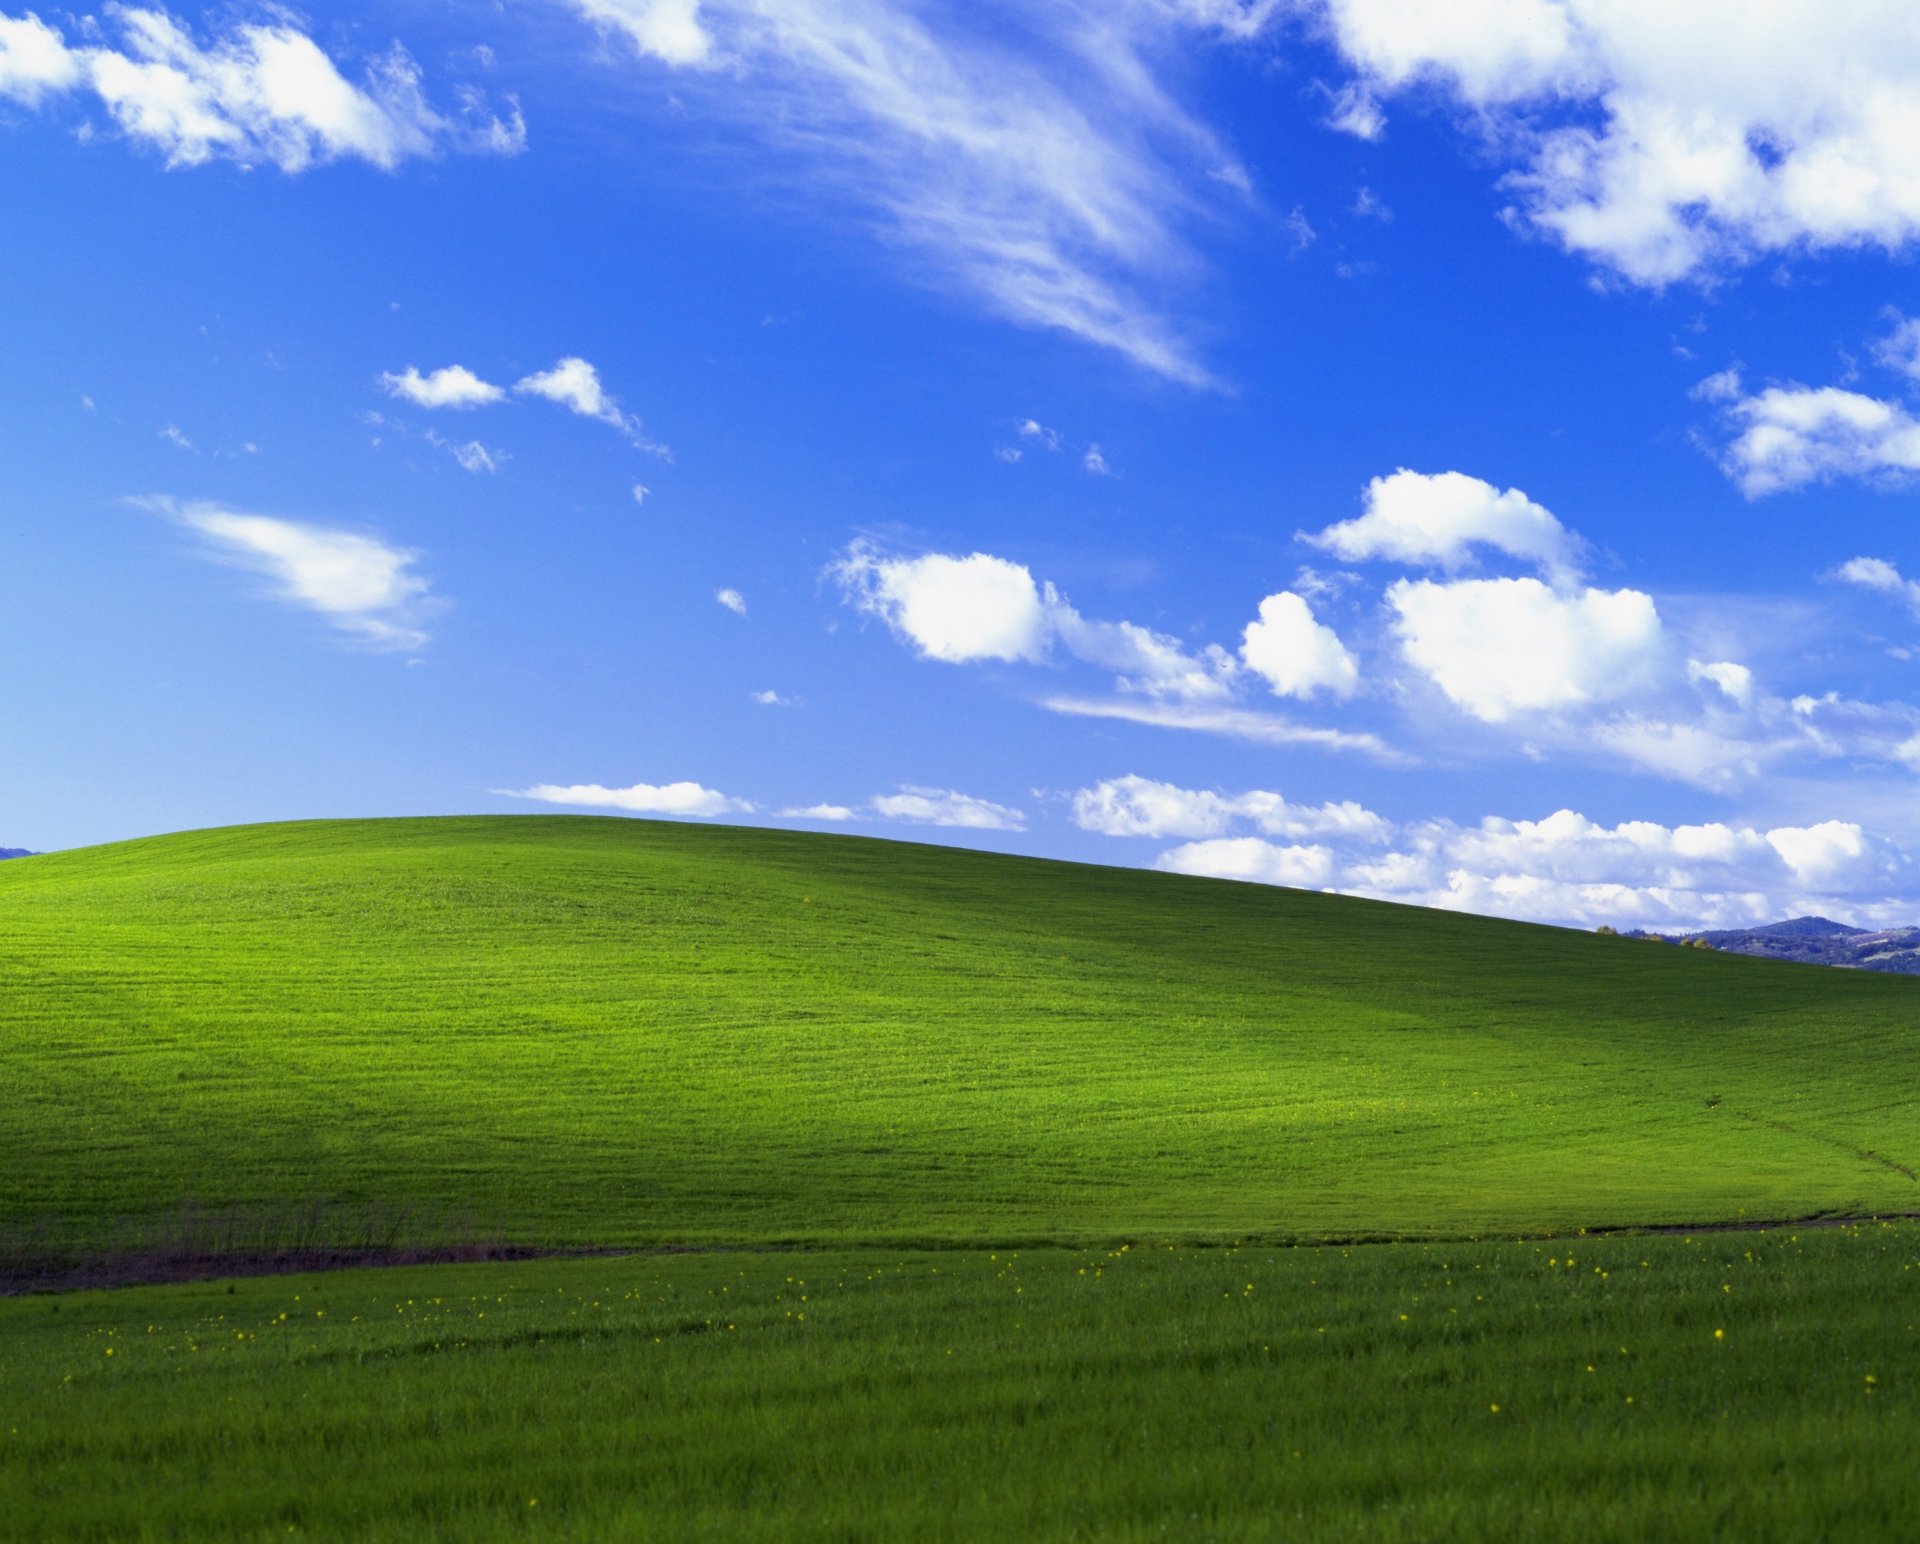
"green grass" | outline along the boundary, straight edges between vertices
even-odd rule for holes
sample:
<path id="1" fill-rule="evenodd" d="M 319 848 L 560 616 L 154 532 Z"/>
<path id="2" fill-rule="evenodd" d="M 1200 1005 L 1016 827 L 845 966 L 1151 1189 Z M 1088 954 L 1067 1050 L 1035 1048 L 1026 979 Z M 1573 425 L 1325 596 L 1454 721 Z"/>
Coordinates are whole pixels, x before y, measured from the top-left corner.
<path id="1" fill-rule="evenodd" d="M 1920 1211 L 1920 984 L 1295 892 L 842 838 L 612 820 L 527 818 L 319 823 L 198 833 L 0 864 L 0 1271 L 62 1261 L 124 1272 L 143 1248 L 261 1249 L 485 1238 L 541 1247 L 707 1245 L 703 1252 L 328 1273 L 0 1299 L 0 1539 L 240 1538 L 1213 1539 L 1903 1538 L 1920 1503 L 1910 1438 L 1920 1406 L 1920 1227 L 1904 1223 L 1672 1236 L 1572 1236 L 1581 1228 Z"/>
<path id="2" fill-rule="evenodd" d="M 581 1539 L 792 1539 L 1833 1540 L 1910 1538 L 1920 1502 L 1912 1439 L 1920 1409 L 1920 1228 L 1877 1226 L 1707 1236 L 1193 1250 L 738 1253 L 351 1272 L 0 1301 L 0 1539 L 106 1538 Z"/>
<path id="3" fill-rule="evenodd" d="M 618 820 L 528 817 L 294 824 L 166 837 L 0 864 L 0 1086 L 6 1089 L 0 1245 L 86 1252 L 149 1236 L 183 1202 L 249 1216 L 325 1203 L 318 1231 L 348 1239 L 372 1209 L 405 1209 L 489 1236 L 542 1245 L 1114 1242 L 1500 1234 L 1616 1225 L 1919 1210 L 1920 981 L 1809 968 L 1278 889 L 846 838 Z"/>

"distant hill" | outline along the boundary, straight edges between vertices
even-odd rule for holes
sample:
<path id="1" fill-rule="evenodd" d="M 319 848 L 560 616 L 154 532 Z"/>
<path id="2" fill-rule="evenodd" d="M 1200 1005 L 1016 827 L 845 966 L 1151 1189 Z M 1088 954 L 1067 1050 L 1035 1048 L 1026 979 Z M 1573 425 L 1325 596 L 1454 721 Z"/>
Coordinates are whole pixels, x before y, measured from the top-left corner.
<path id="1" fill-rule="evenodd" d="M 1765 957 L 1780 960 L 1900 974 L 1920 974 L 1920 926 L 1876 931 L 1855 928 L 1821 917 L 1802 917 L 1751 929 L 1710 931 L 1678 937 L 1677 942 L 1702 942 L 1719 951 Z"/>
<path id="2" fill-rule="evenodd" d="M 12 849 L 0 848 L 0 860 L 35 855 L 31 850 L 21 849 Z"/>
<path id="3" fill-rule="evenodd" d="M 1906 982 L 1296 890 L 831 835 L 614 819 L 525 817 L 311 823 L 189 833 L 0 865 L 0 1089 L 33 1091 L 8 1108 L 0 1238 L 104 1245 L 193 1214 L 237 1234 L 265 1213 L 312 1239 L 383 1237 L 409 1217 L 507 1243 L 585 1245 L 1301 1238 L 1459 1234 L 1914 1209 L 1920 1149 L 1920 998 Z"/>

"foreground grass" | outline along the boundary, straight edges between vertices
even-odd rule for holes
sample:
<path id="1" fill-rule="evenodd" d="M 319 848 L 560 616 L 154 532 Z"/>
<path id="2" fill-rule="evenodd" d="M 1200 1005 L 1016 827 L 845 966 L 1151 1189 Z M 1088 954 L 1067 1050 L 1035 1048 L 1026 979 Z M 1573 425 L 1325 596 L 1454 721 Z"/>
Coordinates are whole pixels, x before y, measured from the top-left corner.
<path id="1" fill-rule="evenodd" d="M 82 1253 L 148 1243 L 190 1201 L 250 1248 L 292 1217 L 302 1245 L 432 1231 L 552 1246 L 683 1242 L 992 1243 L 1443 1235 L 1919 1209 L 1920 981 L 1799 967 L 1299 892 L 846 838 L 618 820 L 525 818 L 309 823 L 190 834 L 0 864 L 0 1060 L 7 1181 L 0 1189 L 0 1255 Z"/>
<path id="2" fill-rule="evenodd" d="M 0 1301 L 0 1538 L 483 1538 L 529 1536 L 790 1538 L 1839 1539 L 1907 1537 L 1920 1497 L 1911 1443 L 1920 1409 L 1920 1228 L 1882 1224 L 1817 1230 L 1498 1243 L 1188 1250 L 726 1253 L 341 1273 Z"/>

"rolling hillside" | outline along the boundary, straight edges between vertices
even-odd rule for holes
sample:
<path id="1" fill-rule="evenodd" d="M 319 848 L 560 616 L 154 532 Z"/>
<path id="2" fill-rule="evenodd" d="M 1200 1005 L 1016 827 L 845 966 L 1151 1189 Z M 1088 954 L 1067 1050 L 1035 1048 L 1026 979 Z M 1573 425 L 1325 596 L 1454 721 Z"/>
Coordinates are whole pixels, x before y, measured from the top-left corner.
<path id="1" fill-rule="evenodd" d="M 410 1215 L 525 1244 L 598 1245 L 680 1242 L 940 1243 L 1447 1235 L 1920 1209 L 1920 984 L 1284 890 L 832 836 L 590 818 L 517 817 L 292 824 L 188 833 L 0 865 L 0 1085 L 7 1089 L 0 1242 L 103 1249 L 149 1235 L 183 1204 L 262 1217 L 312 1207 L 312 1228 L 347 1236 L 370 1216 Z"/>

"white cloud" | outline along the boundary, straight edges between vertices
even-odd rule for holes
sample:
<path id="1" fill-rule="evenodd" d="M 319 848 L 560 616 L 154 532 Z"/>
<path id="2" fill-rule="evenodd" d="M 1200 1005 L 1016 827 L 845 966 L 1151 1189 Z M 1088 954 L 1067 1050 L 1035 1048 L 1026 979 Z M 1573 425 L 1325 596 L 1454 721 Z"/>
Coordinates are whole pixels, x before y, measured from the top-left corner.
<path id="1" fill-rule="evenodd" d="M 29 106 L 37 105 L 44 96 L 64 92 L 80 84 L 84 73 L 83 58 L 67 49 L 62 35 L 31 12 L 18 19 L 0 14 L 0 98 L 10 98 Z"/>
<path id="2" fill-rule="evenodd" d="M 389 394 L 429 409 L 450 408 L 464 410 L 501 402 L 506 395 L 504 389 L 486 381 L 464 366 L 455 364 L 443 367 L 424 375 L 411 364 L 401 373 L 384 373 L 381 378 L 382 385 Z"/>
<path id="3" fill-rule="evenodd" d="M 747 615 L 747 604 L 740 591 L 729 586 L 715 591 L 714 598 L 717 603 L 738 615 Z"/>
<path id="4" fill-rule="evenodd" d="M 370 63 L 361 84 L 352 85 L 313 40 L 282 19 L 271 25 L 241 25 L 206 46 L 165 11 L 112 5 L 107 12 L 119 32 L 119 46 L 69 46 L 62 35 L 30 13 L 21 19 L 0 16 L 0 95 L 35 106 L 54 96 L 90 89 L 128 138 L 160 150 L 172 167 L 225 159 L 245 165 L 270 164 L 294 174 L 317 162 L 357 157 L 385 169 L 444 148 L 511 153 L 524 148 L 525 132 L 516 107 L 505 120 L 485 113 L 476 92 L 463 94 L 467 110 L 458 122 L 428 106 L 414 62 L 398 47 Z M 89 22 L 82 35 L 93 36 L 100 30 Z"/>
<path id="5" fill-rule="evenodd" d="M 705 66 L 715 61 L 715 42 L 700 19 L 701 0 L 575 0 L 581 12 L 591 20 L 624 32 L 643 55 L 648 55 L 674 66 Z"/>
<path id="6" fill-rule="evenodd" d="M 1892 325 L 1888 333 L 1873 342 L 1873 353 L 1877 362 L 1914 380 L 1920 380 L 1920 318 L 1906 317 L 1895 311 L 1888 314 Z"/>
<path id="7" fill-rule="evenodd" d="M 1740 398 L 1744 393 L 1742 373 L 1738 366 L 1731 366 L 1701 379 L 1688 393 L 1693 399 L 1714 402 L 1729 402 Z"/>
<path id="8" fill-rule="evenodd" d="M 1456 472 L 1425 474 L 1402 469 L 1389 476 L 1372 479 L 1367 488 L 1363 515 L 1300 538 L 1349 562 L 1377 559 L 1456 570 L 1468 562 L 1475 546 L 1486 546 L 1535 565 L 1558 583 L 1576 578 L 1582 543 L 1547 510 L 1517 489 L 1497 490 L 1491 483 Z"/>
<path id="9" fill-rule="evenodd" d="M 1231 657 L 1216 647 L 1192 654 L 1177 640 L 1130 622 L 1085 619 L 1051 584 L 1039 584 L 1025 565 L 978 551 L 963 557 L 939 554 L 908 558 L 886 556 L 868 542 L 856 542 L 827 571 L 839 582 L 847 604 L 882 620 L 924 658 L 955 664 L 988 661 L 1039 663 L 1057 646 L 1074 659 L 1116 672 L 1120 690 L 1157 697 L 1220 698 L 1229 693 L 1227 682 L 1237 668 Z"/>
<path id="10" fill-rule="evenodd" d="M 1023 458 L 1023 451 L 1017 446 L 996 446 L 993 453 L 996 459 L 1007 464 L 1018 464 Z"/>
<path id="11" fill-rule="evenodd" d="M 1325 847 L 1314 845 L 1281 845 L 1255 837 L 1198 840 L 1169 850 L 1157 860 L 1156 867 L 1170 872 L 1293 887 L 1318 888 L 1328 885 L 1336 872 L 1333 856 Z"/>
<path id="12" fill-rule="evenodd" d="M 614 398 L 606 392 L 595 367 L 582 357 L 569 356 L 559 361 L 549 370 L 532 374 L 518 381 L 513 388 L 516 393 L 540 397 L 565 407 L 573 413 L 607 424 L 621 431 L 639 448 L 670 460 L 671 449 L 646 439 L 639 419 L 625 413 Z"/>
<path id="13" fill-rule="evenodd" d="M 1323 689 L 1336 699 L 1351 696 L 1359 683 L 1358 665 L 1334 631 L 1316 620 L 1306 600 L 1291 592 L 1280 592 L 1265 598 L 1260 604 L 1258 618 L 1244 629 L 1241 657 L 1249 668 L 1264 679 L 1275 695 L 1309 698 Z"/>
<path id="14" fill-rule="evenodd" d="M 1043 425 L 1033 418 L 1027 418 L 1018 425 L 1018 432 L 1022 437 L 1033 439 L 1050 451 L 1057 451 L 1061 448 L 1062 440 L 1058 431 Z"/>
<path id="15" fill-rule="evenodd" d="M 1338 131 L 1369 142 L 1379 140 L 1384 134 L 1386 120 L 1378 102 L 1370 91 L 1357 84 L 1349 84 L 1331 94 L 1328 126 Z"/>
<path id="16" fill-rule="evenodd" d="M 850 604 L 882 620 L 926 658 L 955 664 L 982 660 L 1037 661 L 1045 656 L 1051 632 L 1048 609 L 1030 571 L 1023 565 L 977 551 L 962 558 L 938 554 L 909 559 L 884 557 L 868 544 L 858 542 L 829 570 L 840 582 Z"/>
<path id="17" fill-rule="evenodd" d="M 207 502 L 186 502 L 156 497 L 136 502 L 189 528 L 206 540 L 213 556 L 268 577 L 281 599 L 318 613 L 338 629 L 365 644 L 384 649 L 416 649 L 428 640 L 422 623 L 437 607 L 427 581 L 412 570 L 418 555 L 369 536 L 235 510 Z"/>
<path id="18" fill-rule="evenodd" d="M 1071 716 L 1111 719 L 1158 727 L 1214 734 L 1269 746 L 1304 747 L 1361 754 L 1383 763 L 1406 764 L 1411 760 L 1374 734 L 1299 723 L 1281 716 L 1228 706 L 1148 700 L 1136 697 L 1086 698 L 1061 695 L 1044 698 L 1041 705 L 1050 711 Z"/>
<path id="19" fill-rule="evenodd" d="M 192 441 L 177 425 L 170 423 L 165 425 L 158 431 L 159 437 L 176 448 L 192 452 L 197 449 Z"/>
<path id="20" fill-rule="evenodd" d="M 769 689 L 755 691 L 750 694 L 751 700 L 760 706 L 785 707 L 793 706 L 793 699 L 783 696 L 777 691 Z"/>
<path id="21" fill-rule="evenodd" d="M 856 812 L 848 806 L 826 803 L 808 806 L 784 808 L 777 813 L 783 818 L 795 818 L 834 822 L 846 822 L 856 818 Z"/>
<path id="22" fill-rule="evenodd" d="M 1730 729 L 1719 726 L 1723 715 L 1711 711 L 1697 721 L 1678 721 L 1626 711 L 1614 717 L 1584 721 L 1573 727 L 1572 741 L 1621 758 L 1641 770 L 1708 788 L 1724 789 L 1741 780 L 1758 776 L 1766 762 L 1792 746 L 1776 738 L 1750 738 L 1746 721 L 1737 717 Z"/>
<path id="23" fill-rule="evenodd" d="M 1356 72 L 1347 101 L 1371 104 L 1400 92 L 1442 92 L 1460 105 L 1486 144 L 1515 164 L 1506 184 L 1518 195 L 1517 218 L 1635 282 L 1657 286 L 1767 254 L 1874 246 L 1899 252 L 1920 232 L 1920 137 L 1913 103 L 1920 92 L 1920 37 L 1907 6 L 1883 0 L 1694 0 L 1684 6 L 1601 0 L 1473 0 L 1417 5 L 1398 0 L 1317 0 L 1327 30 Z M 1357 126 L 1379 128 L 1356 106 Z"/>
<path id="24" fill-rule="evenodd" d="M 1249 36 L 1272 8 L 1269 4 L 1184 4 L 1131 0 L 1097 8 L 1046 2 L 981 25 L 976 11 L 891 5 L 879 0 L 704 0 L 573 0 L 581 14 L 628 39 L 643 58 L 682 70 L 675 96 L 745 126 L 795 162 L 814 202 L 828 195 L 873 217 L 893 246 L 914 251 L 929 279 L 965 290 L 1016 323 L 1059 330 L 1120 353 L 1151 372 L 1199 386 L 1211 379 L 1176 327 L 1145 297 L 1198 267 L 1183 231 L 1221 198 L 1246 198 L 1247 175 L 1212 131 L 1174 98 L 1171 57 L 1198 40 Z"/>
<path id="25" fill-rule="evenodd" d="M 1393 212 L 1369 186 L 1361 185 L 1351 207 L 1354 214 L 1362 218 L 1375 220 L 1384 224 L 1393 223 Z"/>
<path id="26" fill-rule="evenodd" d="M 497 472 L 509 459 L 504 451 L 491 450 L 478 441 L 456 442 L 448 440 L 429 430 L 425 437 L 429 444 L 448 453 L 465 471 L 476 474 Z"/>
<path id="27" fill-rule="evenodd" d="M 706 817 L 754 812 L 755 804 L 735 799 L 691 781 L 682 781 L 664 785 L 636 784 L 619 789 L 598 785 L 563 785 L 541 784 L 518 790 L 499 790 L 506 796 L 554 804 L 595 808 L 610 808 L 641 814 Z"/>
<path id="28" fill-rule="evenodd" d="M 876 796 L 869 802 L 872 813 L 880 819 L 955 828 L 1012 831 L 1025 830 L 1026 817 L 1020 810 L 950 790 L 908 786 L 893 794 Z"/>
<path id="29" fill-rule="evenodd" d="M 1920 582 L 1906 579 L 1894 565 L 1882 559 L 1858 556 L 1841 565 L 1835 572 L 1834 577 L 1844 582 L 1889 595 L 1900 600 L 1916 615 L 1920 615 Z"/>
<path id="30" fill-rule="evenodd" d="M 1675 930 L 1749 926 L 1801 913 L 1906 921 L 1913 913 L 1897 896 L 1911 878 L 1912 863 L 1900 849 L 1849 821 L 1766 828 L 1717 822 L 1672 826 L 1630 820 L 1609 828 L 1564 808 L 1540 821 L 1488 817 L 1474 826 L 1432 819 L 1393 828 L 1380 821 L 1347 834 L 1336 829 L 1297 833 L 1318 838 L 1308 844 L 1278 842 L 1255 836 L 1206 836 L 1163 853 L 1158 866 L 1186 873 L 1321 888 L 1447 909 L 1572 925 Z M 1212 808 L 1174 800 L 1159 805 L 1141 804 L 1142 824 L 1163 823 L 1169 836 L 1204 827 Z M 1135 834 L 1121 821 L 1118 834 Z"/>
<path id="31" fill-rule="evenodd" d="M 1384 840 L 1392 829 L 1382 818 L 1350 800 L 1313 807 L 1290 804 L 1278 793 L 1256 790 L 1233 795 L 1186 788 L 1133 775 L 1103 781 L 1072 796 L 1073 820 L 1081 829 L 1111 836 L 1202 838 L 1224 836 L 1237 825 L 1246 824 L 1265 834 L 1296 838 L 1333 835 L 1360 841 Z"/>
<path id="32" fill-rule="evenodd" d="M 1091 444 L 1082 456 L 1083 469 L 1091 475 L 1100 476 L 1112 475 L 1110 467 L 1097 444 Z"/>
<path id="33" fill-rule="evenodd" d="M 1130 622 L 1088 621 L 1049 585 L 1044 593 L 1053 633 L 1075 659 L 1116 672 L 1119 690 L 1155 697 L 1194 701 L 1223 699 L 1231 695 L 1231 679 L 1237 667 L 1231 656 L 1214 645 L 1192 655 L 1175 639 Z"/>
<path id="34" fill-rule="evenodd" d="M 1811 889 L 1828 890 L 1872 882 L 1883 875 L 1889 862 L 1887 851 L 1869 838 L 1857 824 L 1832 819 L 1808 828 L 1778 828 L 1767 832 L 1766 839 L 1786 863 L 1799 883 Z"/>
<path id="35" fill-rule="evenodd" d="M 1429 676 L 1453 702 L 1484 721 L 1501 722 L 1519 713 L 1574 707 L 1630 694 L 1650 681 L 1661 659 L 1665 637 L 1652 599 L 1641 591 L 1585 589 L 1573 595 L 1558 593 L 1534 578 L 1469 580 L 1448 583 L 1396 581 L 1386 592 L 1405 660 Z"/>
<path id="36" fill-rule="evenodd" d="M 1834 387 L 1811 388 L 1787 384 L 1727 403 L 1723 412 L 1738 432 L 1722 457 L 1722 466 L 1748 497 L 1758 497 L 1840 477 L 1876 478 L 1903 481 L 1920 467 L 1920 421 L 1901 404 Z"/>
<path id="37" fill-rule="evenodd" d="M 631 494 L 636 505 L 643 507 L 652 490 L 643 484 L 637 482 L 632 485 Z"/>
<path id="38" fill-rule="evenodd" d="M 1687 663 L 1688 678 L 1692 681 L 1710 683 L 1731 701 L 1743 707 L 1750 705 L 1753 698 L 1753 683 L 1751 670 L 1744 665 L 1733 662 L 1706 662 L 1690 659 Z"/>

